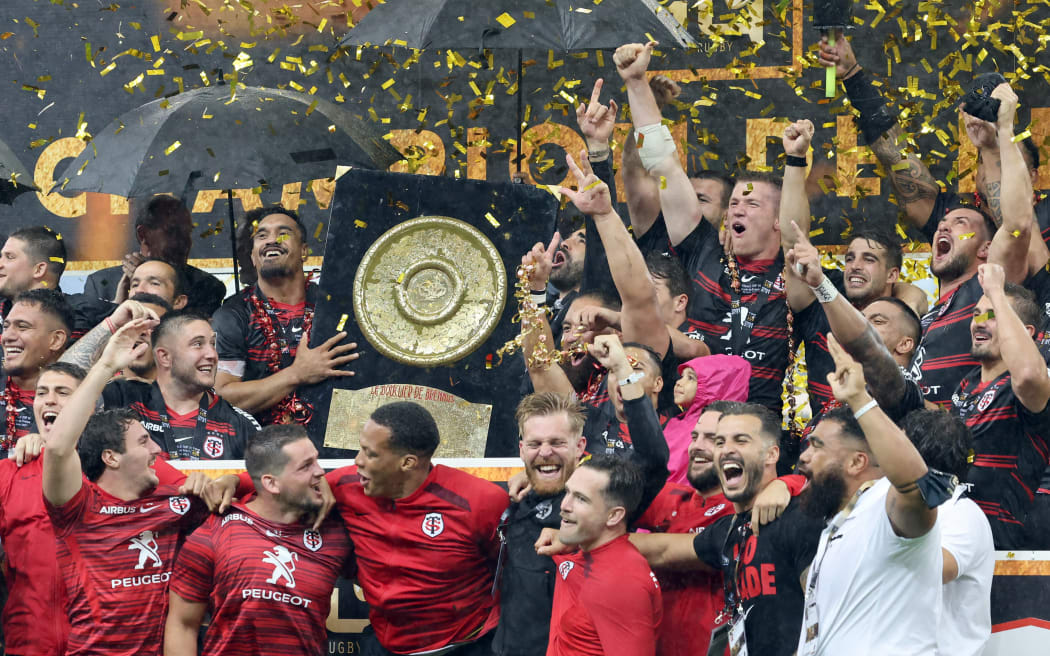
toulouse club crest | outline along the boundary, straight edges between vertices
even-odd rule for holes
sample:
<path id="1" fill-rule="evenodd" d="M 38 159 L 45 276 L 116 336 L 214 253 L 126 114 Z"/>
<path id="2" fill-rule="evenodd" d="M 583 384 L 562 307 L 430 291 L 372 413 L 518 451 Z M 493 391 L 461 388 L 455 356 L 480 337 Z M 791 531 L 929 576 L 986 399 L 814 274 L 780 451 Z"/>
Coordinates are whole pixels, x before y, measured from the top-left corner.
<path id="1" fill-rule="evenodd" d="M 304 530 L 303 539 L 304 546 L 313 552 L 317 552 L 323 545 L 323 540 L 321 535 L 318 531 L 311 529 Z"/>
<path id="2" fill-rule="evenodd" d="M 560 574 L 564 581 L 566 579 L 569 573 L 574 567 L 575 562 L 567 560 L 561 563 L 558 568 Z"/>
<path id="3" fill-rule="evenodd" d="M 209 435 L 206 439 L 203 445 L 203 451 L 211 458 L 218 458 L 222 456 L 224 451 L 224 443 L 221 437 L 213 435 Z"/>
<path id="4" fill-rule="evenodd" d="M 443 532 L 444 528 L 444 522 L 441 513 L 434 512 L 425 514 L 422 523 L 422 530 L 424 534 L 431 538 L 435 538 Z"/>
<path id="5" fill-rule="evenodd" d="M 173 496 L 168 499 L 170 509 L 178 515 L 185 515 L 190 508 L 191 504 L 188 498 L 184 496 Z"/>

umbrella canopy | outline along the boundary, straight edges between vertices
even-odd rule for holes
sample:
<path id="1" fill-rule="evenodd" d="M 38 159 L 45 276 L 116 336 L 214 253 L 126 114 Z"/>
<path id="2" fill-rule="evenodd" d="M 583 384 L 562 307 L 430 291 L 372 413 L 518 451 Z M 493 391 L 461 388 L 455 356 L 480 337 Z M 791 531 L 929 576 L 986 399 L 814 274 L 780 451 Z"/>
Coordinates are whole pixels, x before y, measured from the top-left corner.
<path id="1" fill-rule="evenodd" d="M 10 205 L 18 195 L 37 189 L 30 174 L 7 144 L 0 140 L 0 203 Z"/>
<path id="2" fill-rule="evenodd" d="M 291 181 L 332 177 L 340 165 L 383 170 L 402 158 L 375 127 L 334 104 L 316 97 L 287 90 L 253 87 L 238 88 L 232 99 L 230 86 L 218 85 L 189 91 L 169 98 L 150 102 L 119 117 L 107 126 L 65 170 L 57 185 L 65 192 L 101 192 L 130 198 L 184 190 L 190 180 L 195 189 L 243 189 Z"/>
<path id="3" fill-rule="evenodd" d="M 339 45 L 396 45 L 419 49 L 492 48 L 537 48 L 561 51 L 585 49 L 613 49 L 625 43 L 653 40 L 681 47 L 696 46 L 695 42 L 670 13 L 653 0 L 605 0 L 599 4 L 575 0 L 393 0 L 374 7 L 341 41 Z"/>

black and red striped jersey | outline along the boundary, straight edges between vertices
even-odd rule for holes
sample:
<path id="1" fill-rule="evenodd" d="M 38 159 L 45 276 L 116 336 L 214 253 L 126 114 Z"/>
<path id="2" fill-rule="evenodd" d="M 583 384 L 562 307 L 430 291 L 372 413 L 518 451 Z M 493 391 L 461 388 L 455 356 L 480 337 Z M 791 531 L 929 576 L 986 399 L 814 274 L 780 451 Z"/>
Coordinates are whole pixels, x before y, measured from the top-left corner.
<path id="1" fill-rule="evenodd" d="M 494 574 L 499 545 L 496 529 L 508 504 L 507 494 L 499 486 L 459 470 L 435 464 L 418 490 L 401 500 L 365 496 L 356 466 L 340 468 L 326 475 L 341 515 L 354 544 L 358 572 L 357 579 L 370 609 L 370 622 L 381 645 L 394 653 L 415 653 L 439 649 L 454 643 L 473 640 L 496 628 L 500 610 L 493 592 Z"/>
<path id="2" fill-rule="evenodd" d="M 968 425 L 973 433 L 975 456 L 967 481 L 970 485 L 969 495 L 981 508 L 990 520 L 996 549 L 1015 549 L 1024 546 L 1026 518 L 1048 461 L 1050 432 L 1050 404 L 1040 412 L 1031 412 L 1022 404 L 1013 391 L 1009 371 L 990 381 L 981 382 L 981 369 L 977 366 L 963 378 L 951 399 L 951 411 Z"/>
<path id="3" fill-rule="evenodd" d="M 700 331 L 712 353 L 722 353 L 743 356 L 753 367 L 748 400 L 765 405 L 779 414 L 782 407 L 781 392 L 789 357 L 788 309 L 786 299 L 782 255 L 771 261 L 740 262 L 738 274 L 740 286 L 739 293 L 733 291 L 731 274 L 719 243 L 717 230 L 707 221 L 700 221 L 694 231 L 672 250 L 680 259 L 693 282 L 687 313 L 690 323 Z"/>
<path id="4" fill-rule="evenodd" d="M 974 308 L 984 292 L 975 274 L 939 300 L 921 320 L 922 338 L 915 352 L 909 372 L 911 378 L 920 386 L 925 399 L 947 409 L 951 406 L 953 393 L 961 381 L 978 363 L 970 354 L 972 343 L 970 328 Z"/>
<path id="5" fill-rule="evenodd" d="M 268 521 L 243 505 L 235 504 L 225 515 L 211 515 L 203 525 L 190 535 L 177 556 L 170 589 L 188 602 L 207 603 L 212 619 L 205 637 L 203 655 L 254 656 L 258 654 L 319 654 L 325 651 L 326 627 L 335 580 L 342 574 L 352 577 L 352 543 L 340 519 L 334 514 L 328 516 L 318 532 L 305 523 L 287 524 Z"/>
<path id="6" fill-rule="evenodd" d="M 159 486 L 148 495 L 132 501 L 124 501 L 111 495 L 86 479 L 72 499 L 59 507 L 45 502 L 57 539 L 57 556 L 67 594 L 67 613 L 71 624 L 66 655 L 101 654 L 108 656 L 136 656 L 160 654 L 168 600 L 168 587 L 178 543 L 205 518 L 206 508 L 197 500 L 179 495 L 177 486 Z"/>
<path id="7" fill-rule="evenodd" d="M 198 426 L 200 410 L 180 415 L 168 408 L 157 383 L 118 379 L 108 384 L 103 391 L 103 406 L 108 409 L 127 407 L 139 414 L 142 422 L 152 438 L 163 449 L 165 458 L 175 460 L 242 459 L 248 442 L 262 428 L 249 413 L 233 406 L 213 392 L 206 392 L 204 426 Z"/>

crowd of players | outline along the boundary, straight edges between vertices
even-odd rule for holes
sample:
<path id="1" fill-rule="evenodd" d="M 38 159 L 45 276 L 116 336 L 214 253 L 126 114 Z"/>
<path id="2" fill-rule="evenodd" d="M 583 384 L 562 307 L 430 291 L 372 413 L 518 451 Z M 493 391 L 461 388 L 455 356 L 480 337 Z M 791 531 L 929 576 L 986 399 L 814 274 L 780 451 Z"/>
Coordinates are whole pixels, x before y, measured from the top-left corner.
<path id="1" fill-rule="evenodd" d="M 979 654 L 990 634 L 989 598 L 995 549 L 1045 548 L 1050 386 L 1043 333 L 1050 296 L 1049 204 L 1032 194 L 1040 151 L 1013 135 L 1017 95 L 1004 83 L 990 93 L 1001 105 L 994 123 L 966 116 L 967 134 L 980 152 L 976 202 L 946 194 L 903 140 L 894 114 L 844 39 L 821 43 L 820 56 L 841 78 L 864 137 L 882 164 L 905 218 L 929 238 L 940 296 L 930 309 L 924 292 L 900 280 L 903 248 L 895 232 L 859 226 L 847 246 L 843 270 L 824 269 L 812 243 L 805 167 L 814 125 L 807 119 L 785 124 L 783 177 L 754 172 L 687 175 L 660 111 L 678 93 L 673 81 L 646 76 L 653 44 L 626 44 L 614 54 L 635 128 L 623 148 L 628 221 L 614 210 L 610 142 L 618 107 L 601 103 L 601 81 L 576 115 L 588 149 L 567 161 L 578 185 L 563 192 L 586 219 L 523 255 L 521 269 L 533 292 L 520 307 L 528 393 L 515 400 L 524 473 L 503 488 L 430 461 L 441 438 L 429 412 L 410 401 L 381 406 L 363 426 L 355 465 L 326 473 L 304 428 L 314 412 L 299 387 L 351 373 L 356 346 L 342 333 L 308 348 L 317 287 L 305 277 L 306 233 L 295 212 L 277 207 L 249 212 L 251 285 L 224 301 L 221 283 L 188 265 L 190 213 L 174 198 L 154 198 L 135 221 L 141 248 L 117 267 L 92 274 L 84 294 L 66 295 L 58 287 L 66 256 L 61 238 L 43 227 L 18 230 L 0 250 L 5 415 L 0 442 L 0 532 L 6 558 L 5 654 L 320 654 L 335 579 L 355 579 L 370 607 L 366 654 L 489 655 L 684 654 Z M 796 436 L 792 367 L 803 343 L 813 420 Z M 166 460 L 244 459 L 242 476 L 183 475 Z"/>

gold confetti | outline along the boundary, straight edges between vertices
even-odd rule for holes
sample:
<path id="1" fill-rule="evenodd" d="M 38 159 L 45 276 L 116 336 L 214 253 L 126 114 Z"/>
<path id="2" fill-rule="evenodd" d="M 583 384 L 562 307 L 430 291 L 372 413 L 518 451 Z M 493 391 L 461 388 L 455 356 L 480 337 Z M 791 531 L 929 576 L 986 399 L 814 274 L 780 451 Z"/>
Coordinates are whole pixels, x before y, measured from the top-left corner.
<path id="1" fill-rule="evenodd" d="M 970 232 L 960 235 L 959 238 L 961 240 L 968 240 L 974 237 L 975 236 L 975 232 Z"/>
<path id="2" fill-rule="evenodd" d="M 337 324 L 336 328 L 337 332 L 341 332 L 344 328 L 349 315 L 346 314 L 342 314 Z"/>
<path id="3" fill-rule="evenodd" d="M 517 22 L 517 21 L 506 12 L 505 12 L 496 18 L 496 21 L 506 29 L 509 28 Z"/>
<path id="4" fill-rule="evenodd" d="M 364 221 L 359 219 L 355 219 L 354 223 L 356 228 L 363 228 L 367 227 L 367 222 Z"/>
<path id="5" fill-rule="evenodd" d="M 177 140 L 174 142 L 164 150 L 165 155 L 169 155 L 176 150 L 181 146 L 181 142 Z"/>
<path id="6" fill-rule="evenodd" d="M 491 212 L 486 212 L 485 217 L 489 222 L 492 226 L 497 228 L 500 226 L 500 222 L 493 216 Z"/>
<path id="7" fill-rule="evenodd" d="M 49 257 L 49 260 L 53 262 L 60 263 L 65 263 L 65 261 L 63 258 L 59 257 L 51 256 L 53 257 Z"/>
<path id="8" fill-rule="evenodd" d="M 809 233 L 809 237 L 811 238 L 825 234 L 824 233 L 824 228 L 816 228 L 818 229 L 811 230 Z"/>
<path id="9" fill-rule="evenodd" d="M 984 323 L 989 320 L 995 318 L 994 310 L 990 309 L 985 312 L 981 314 L 974 317 L 974 322 L 978 324 Z"/>

